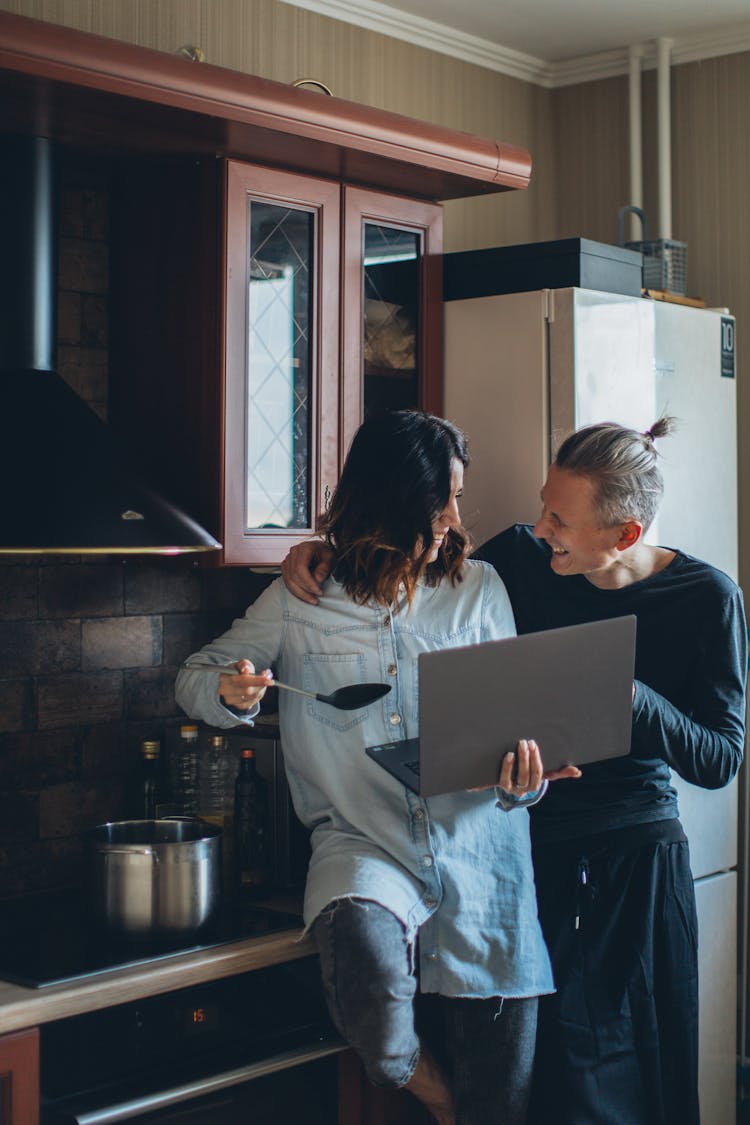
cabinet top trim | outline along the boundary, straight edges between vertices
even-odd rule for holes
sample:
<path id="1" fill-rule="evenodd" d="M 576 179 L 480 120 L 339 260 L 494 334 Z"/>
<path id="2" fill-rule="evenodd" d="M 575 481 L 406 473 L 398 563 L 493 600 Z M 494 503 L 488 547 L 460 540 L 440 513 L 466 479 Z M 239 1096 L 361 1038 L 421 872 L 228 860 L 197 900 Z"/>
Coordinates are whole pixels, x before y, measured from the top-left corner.
<path id="1" fill-rule="evenodd" d="M 525 149 L 251 75 L 9 13 L 0 13 L 0 129 L 33 132 L 68 142 L 117 150 L 211 153 L 238 157 L 436 200 L 456 198 L 527 187 L 531 173 L 531 157 Z"/>

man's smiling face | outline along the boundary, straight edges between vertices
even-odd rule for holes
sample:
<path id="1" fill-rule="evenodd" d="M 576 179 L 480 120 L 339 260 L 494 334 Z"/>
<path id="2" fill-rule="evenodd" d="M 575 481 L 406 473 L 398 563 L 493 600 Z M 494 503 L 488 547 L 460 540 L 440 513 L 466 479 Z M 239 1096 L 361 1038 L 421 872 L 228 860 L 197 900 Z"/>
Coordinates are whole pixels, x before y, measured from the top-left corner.
<path id="1" fill-rule="evenodd" d="M 553 465 L 541 492 L 542 512 L 533 529 L 534 536 L 546 541 L 552 550 L 551 566 L 555 573 L 562 575 L 584 574 L 598 585 L 597 578 L 602 578 L 621 561 L 622 525 L 602 528 L 595 502 L 595 488 L 590 478 Z"/>

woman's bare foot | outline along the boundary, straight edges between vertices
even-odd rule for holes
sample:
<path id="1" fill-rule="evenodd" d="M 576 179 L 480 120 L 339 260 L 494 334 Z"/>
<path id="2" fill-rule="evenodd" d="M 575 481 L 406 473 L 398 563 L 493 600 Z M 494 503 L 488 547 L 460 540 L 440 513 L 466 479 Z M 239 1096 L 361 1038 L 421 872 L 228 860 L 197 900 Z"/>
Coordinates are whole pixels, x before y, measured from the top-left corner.
<path id="1" fill-rule="evenodd" d="M 411 1078 L 404 1088 L 424 1104 L 433 1116 L 438 1125 L 455 1125 L 455 1114 L 452 1094 L 441 1071 L 428 1051 L 423 1047 L 421 1051 L 420 1058 Z"/>

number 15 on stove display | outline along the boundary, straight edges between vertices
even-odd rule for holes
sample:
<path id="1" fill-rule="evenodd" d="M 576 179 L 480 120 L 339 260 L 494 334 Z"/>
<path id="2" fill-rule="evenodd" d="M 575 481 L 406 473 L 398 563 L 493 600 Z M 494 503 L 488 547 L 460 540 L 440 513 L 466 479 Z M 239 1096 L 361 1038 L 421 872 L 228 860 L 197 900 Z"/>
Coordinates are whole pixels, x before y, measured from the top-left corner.
<path id="1" fill-rule="evenodd" d="M 215 1029 L 219 1024 L 219 1013 L 216 1005 L 202 1005 L 185 1009 L 183 1013 L 183 1025 L 186 1032 L 198 1033 Z"/>

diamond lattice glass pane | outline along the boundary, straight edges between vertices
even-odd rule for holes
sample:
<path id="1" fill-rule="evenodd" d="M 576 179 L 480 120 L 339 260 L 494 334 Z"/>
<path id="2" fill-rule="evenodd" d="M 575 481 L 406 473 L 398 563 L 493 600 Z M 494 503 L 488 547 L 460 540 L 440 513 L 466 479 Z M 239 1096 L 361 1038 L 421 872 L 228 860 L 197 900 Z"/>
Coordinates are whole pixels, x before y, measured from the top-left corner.
<path id="1" fill-rule="evenodd" d="M 249 204 L 247 393 L 246 440 L 245 525 L 248 529 L 266 527 L 293 528 L 310 526 L 309 451 L 311 384 L 312 267 L 315 217 L 311 212 L 251 200 Z"/>
<path id="2" fill-rule="evenodd" d="M 363 353 L 364 417 L 383 410 L 413 408 L 418 407 L 419 269 L 421 236 L 415 232 L 365 221 L 363 234 L 364 250 Z"/>

